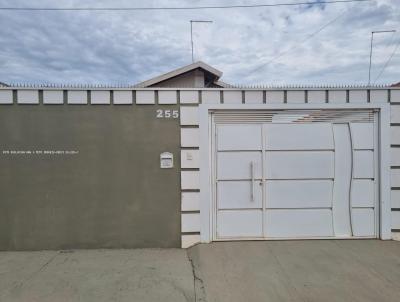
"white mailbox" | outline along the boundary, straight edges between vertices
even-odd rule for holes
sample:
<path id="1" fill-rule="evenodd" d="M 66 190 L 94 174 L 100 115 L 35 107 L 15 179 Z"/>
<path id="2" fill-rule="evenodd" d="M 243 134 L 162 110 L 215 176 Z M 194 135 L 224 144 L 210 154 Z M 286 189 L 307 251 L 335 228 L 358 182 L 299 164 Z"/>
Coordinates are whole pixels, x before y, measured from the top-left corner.
<path id="1" fill-rule="evenodd" d="M 164 152 L 160 154 L 160 168 L 164 168 L 162 169 L 169 168 L 173 168 L 173 154 L 169 152 Z"/>

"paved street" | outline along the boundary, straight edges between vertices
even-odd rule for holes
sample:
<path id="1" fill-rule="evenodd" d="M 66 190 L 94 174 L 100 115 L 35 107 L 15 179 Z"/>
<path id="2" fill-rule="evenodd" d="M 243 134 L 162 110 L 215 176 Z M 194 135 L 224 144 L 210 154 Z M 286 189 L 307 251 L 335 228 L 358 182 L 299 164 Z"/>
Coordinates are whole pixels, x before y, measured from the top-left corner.
<path id="1" fill-rule="evenodd" d="M 46 302 L 85 301 L 175 301 L 241 302 L 270 301 L 350 301 L 354 302 L 361 301 L 399 301 L 400 293 L 400 242 L 371 240 L 310 240 L 304 241 L 226 242 L 198 245 L 188 250 L 172 249 L 100 250 L 26 252 L 0 252 L 0 301 Z"/>
<path id="2" fill-rule="evenodd" d="M 75 302 L 82 301 L 86 302 L 135 301 L 162 301 L 171 302 L 194 301 L 192 269 L 185 250 L 175 249 L 139 249 L 135 250 L 87 250 L 63 253 L 57 252 L 0 252 L 0 301 L 5 302 L 13 301 L 24 302 Z"/>

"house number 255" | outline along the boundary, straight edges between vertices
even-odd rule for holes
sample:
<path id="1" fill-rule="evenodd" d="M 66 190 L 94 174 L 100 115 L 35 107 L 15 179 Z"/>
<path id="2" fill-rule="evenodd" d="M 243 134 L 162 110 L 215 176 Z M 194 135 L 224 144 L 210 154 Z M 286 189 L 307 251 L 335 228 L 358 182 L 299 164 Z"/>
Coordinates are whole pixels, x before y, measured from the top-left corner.
<path id="1" fill-rule="evenodd" d="M 179 118 L 179 111 L 177 110 L 165 110 L 160 109 L 156 110 L 156 117 L 159 118 L 171 118 L 175 119 Z"/>

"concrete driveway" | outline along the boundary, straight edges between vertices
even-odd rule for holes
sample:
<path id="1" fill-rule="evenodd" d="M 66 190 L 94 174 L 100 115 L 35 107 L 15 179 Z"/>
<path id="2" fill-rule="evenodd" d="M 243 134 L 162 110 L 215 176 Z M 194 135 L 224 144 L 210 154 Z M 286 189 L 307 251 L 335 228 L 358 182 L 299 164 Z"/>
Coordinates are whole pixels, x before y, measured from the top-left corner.
<path id="1" fill-rule="evenodd" d="M 172 249 L 100 250 L 61 252 L 0 252 L 0 302 L 16 301 L 20 302 L 109 301 L 171 301 L 175 302 L 184 301 L 246 302 L 259 301 L 325 301 L 355 302 L 360 301 L 400 301 L 400 242 L 371 240 L 320 240 L 310 241 L 227 242 L 196 246 L 188 250 Z"/>
<path id="2" fill-rule="evenodd" d="M 312 240 L 308 241 L 275 241 L 253 242 L 234 242 L 216 243 L 209 245 L 199 245 L 189 250 L 189 255 L 195 265 L 197 296 L 205 301 L 214 302 L 292 301 L 355 302 L 359 301 L 368 302 L 400 301 L 400 242 L 371 240 Z"/>

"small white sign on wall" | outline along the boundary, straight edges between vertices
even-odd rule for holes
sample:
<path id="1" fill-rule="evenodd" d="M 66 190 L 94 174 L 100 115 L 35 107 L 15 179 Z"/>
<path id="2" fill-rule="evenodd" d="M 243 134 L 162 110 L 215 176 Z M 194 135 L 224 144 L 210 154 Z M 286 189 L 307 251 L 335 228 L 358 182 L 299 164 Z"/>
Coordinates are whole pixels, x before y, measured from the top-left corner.
<path id="1" fill-rule="evenodd" d="M 173 168 L 173 154 L 169 152 L 164 152 L 160 154 L 160 168 L 164 169 L 169 168 Z"/>

